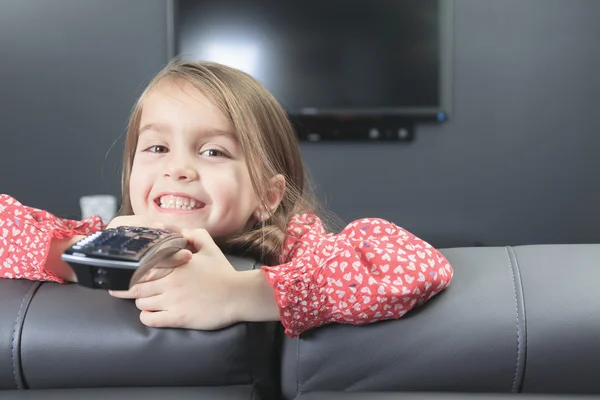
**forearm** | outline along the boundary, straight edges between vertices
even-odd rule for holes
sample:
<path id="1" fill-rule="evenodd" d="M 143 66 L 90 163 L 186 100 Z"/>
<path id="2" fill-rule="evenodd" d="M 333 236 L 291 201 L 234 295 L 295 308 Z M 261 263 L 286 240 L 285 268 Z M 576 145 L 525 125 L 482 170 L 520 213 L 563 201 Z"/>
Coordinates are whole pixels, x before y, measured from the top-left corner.
<path id="1" fill-rule="evenodd" d="M 274 290 L 265 277 L 265 272 L 261 270 L 253 270 L 251 271 L 237 272 L 236 277 L 233 306 L 234 308 L 233 312 L 236 321 L 254 322 L 267 321 L 280 321 L 280 311 L 276 301 Z"/>
<path id="2" fill-rule="evenodd" d="M 77 235 L 70 238 L 59 239 L 53 238 L 51 242 L 47 260 L 46 262 L 45 269 L 64 281 L 69 282 L 76 282 L 77 279 L 75 274 L 69 265 L 64 261 L 61 258 L 62 253 L 69 247 L 86 236 L 82 235 Z"/>

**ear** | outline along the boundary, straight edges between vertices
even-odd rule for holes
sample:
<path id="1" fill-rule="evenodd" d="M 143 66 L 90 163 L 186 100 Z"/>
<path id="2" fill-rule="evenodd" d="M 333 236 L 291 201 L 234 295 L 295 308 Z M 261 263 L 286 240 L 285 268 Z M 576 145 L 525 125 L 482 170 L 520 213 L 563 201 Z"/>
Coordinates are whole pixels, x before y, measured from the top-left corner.
<path id="1" fill-rule="evenodd" d="M 261 206 L 258 207 L 254 214 L 255 219 L 260 222 L 266 221 L 278 208 L 282 200 L 285 193 L 286 184 L 284 176 L 279 174 L 271 178 L 266 198 L 266 205 L 268 209 L 266 210 Z"/>

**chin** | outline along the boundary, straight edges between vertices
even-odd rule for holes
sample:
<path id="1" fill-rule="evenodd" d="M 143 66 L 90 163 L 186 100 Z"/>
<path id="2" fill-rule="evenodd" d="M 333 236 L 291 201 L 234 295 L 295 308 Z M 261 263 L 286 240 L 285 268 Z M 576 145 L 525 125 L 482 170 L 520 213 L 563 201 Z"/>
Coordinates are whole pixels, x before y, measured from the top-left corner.
<path id="1" fill-rule="evenodd" d="M 173 226 L 182 229 L 192 229 L 203 228 L 206 226 L 200 222 L 190 221 L 189 219 L 185 220 L 185 218 L 175 218 L 171 217 L 165 218 L 163 217 L 158 220 L 169 226 Z"/>

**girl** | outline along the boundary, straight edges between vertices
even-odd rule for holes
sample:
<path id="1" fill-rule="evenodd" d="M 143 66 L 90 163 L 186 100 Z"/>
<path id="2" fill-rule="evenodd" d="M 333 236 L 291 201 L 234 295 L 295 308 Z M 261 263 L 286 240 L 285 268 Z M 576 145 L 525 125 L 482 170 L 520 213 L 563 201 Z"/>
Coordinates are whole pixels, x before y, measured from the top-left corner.
<path id="1" fill-rule="evenodd" d="M 364 219 L 353 222 L 336 235 L 327 232 L 321 220 L 309 189 L 296 136 L 284 110 L 262 85 L 245 73 L 219 64 L 172 62 L 156 76 L 141 96 L 132 112 L 125 145 L 122 181 L 122 206 L 119 216 L 108 225 L 167 226 L 181 231 L 191 244 L 155 268 L 140 282 L 126 292 L 110 292 L 115 297 L 135 299 L 143 323 L 149 326 L 197 329 L 216 329 L 241 321 L 280 320 L 289 336 L 296 336 L 308 329 L 332 322 L 359 324 L 400 317 L 447 287 L 453 275 L 453 269 L 443 255 L 427 243 L 392 223 L 381 219 Z M 75 275 L 59 257 L 66 248 L 84 236 L 104 228 L 98 216 L 79 221 L 60 219 L 47 212 L 25 206 L 3 194 L 0 198 L 0 277 L 67 282 L 75 281 Z M 223 252 L 254 257 L 264 265 L 260 270 L 235 272 Z"/>

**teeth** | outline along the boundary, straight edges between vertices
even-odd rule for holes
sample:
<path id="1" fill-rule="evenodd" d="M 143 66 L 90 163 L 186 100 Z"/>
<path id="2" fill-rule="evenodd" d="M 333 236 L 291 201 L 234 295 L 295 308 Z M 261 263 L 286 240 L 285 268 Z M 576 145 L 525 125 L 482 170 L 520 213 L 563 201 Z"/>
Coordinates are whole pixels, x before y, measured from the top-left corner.
<path id="1" fill-rule="evenodd" d="M 191 210 L 195 209 L 196 205 L 200 205 L 195 200 L 183 197 L 167 195 L 160 198 L 160 207 L 167 209 L 174 209 Z"/>

